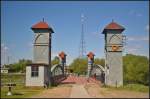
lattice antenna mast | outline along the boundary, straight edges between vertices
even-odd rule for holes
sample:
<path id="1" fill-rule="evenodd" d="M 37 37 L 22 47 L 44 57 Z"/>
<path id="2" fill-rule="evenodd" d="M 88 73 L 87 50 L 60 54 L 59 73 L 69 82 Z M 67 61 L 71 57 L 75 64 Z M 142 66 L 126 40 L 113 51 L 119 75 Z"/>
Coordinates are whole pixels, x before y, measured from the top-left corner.
<path id="1" fill-rule="evenodd" d="M 79 52 L 79 57 L 82 58 L 86 55 L 86 49 L 85 46 L 86 48 L 85 44 L 84 33 L 84 24 L 85 18 L 83 14 L 81 16 L 81 38 Z"/>

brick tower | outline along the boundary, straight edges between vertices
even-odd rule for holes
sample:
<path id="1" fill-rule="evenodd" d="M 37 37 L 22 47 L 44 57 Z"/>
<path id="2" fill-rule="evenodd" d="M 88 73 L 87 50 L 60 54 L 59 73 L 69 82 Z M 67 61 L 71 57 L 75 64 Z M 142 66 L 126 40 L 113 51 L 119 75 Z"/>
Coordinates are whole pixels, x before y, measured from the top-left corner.
<path id="1" fill-rule="evenodd" d="M 122 86 L 123 84 L 123 66 L 122 55 L 123 41 L 123 37 L 122 33 L 125 29 L 125 28 L 115 22 L 112 21 L 112 22 L 105 27 L 102 33 L 105 35 L 105 60 L 106 58 L 105 67 L 105 84 L 107 85 L 114 86 L 119 87 L 117 86 Z"/>
<path id="2" fill-rule="evenodd" d="M 28 64 L 26 68 L 26 86 L 41 86 L 50 85 L 51 83 L 51 34 L 54 33 L 52 28 L 43 20 L 44 21 L 39 22 L 31 27 L 32 31 L 33 29 L 34 35 L 34 41 L 33 46 L 34 44 L 33 53 L 33 62 L 32 64 Z"/>

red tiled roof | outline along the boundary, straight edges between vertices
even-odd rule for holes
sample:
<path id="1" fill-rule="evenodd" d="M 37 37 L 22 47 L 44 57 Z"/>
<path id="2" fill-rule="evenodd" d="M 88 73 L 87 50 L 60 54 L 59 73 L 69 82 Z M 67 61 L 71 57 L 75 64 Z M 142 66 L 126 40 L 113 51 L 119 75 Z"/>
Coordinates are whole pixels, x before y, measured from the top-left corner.
<path id="1" fill-rule="evenodd" d="M 111 23 L 107 25 L 104 29 L 124 29 L 124 27 L 114 22 L 111 22 Z"/>
<path id="2" fill-rule="evenodd" d="M 46 29 L 47 27 L 47 29 L 50 28 L 48 24 L 45 22 L 40 22 L 32 26 L 32 28 L 41 28 L 39 29 L 44 28 Z"/>
<path id="3" fill-rule="evenodd" d="M 94 53 L 90 52 L 87 54 L 88 57 L 93 58 L 95 56 Z"/>
<path id="4" fill-rule="evenodd" d="M 112 22 L 106 26 L 103 31 L 104 32 L 106 30 L 122 30 L 126 29 L 122 26 L 115 22 Z"/>
<path id="5" fill-rule="evenodd" d="M 52 28 L 45 22 L 38 22 L 38 23 L 32 26 L 31 29 L 49 29 L 53 32 Z"/>
<path id="6" fill-rule="evenodd" d="M 63 58 L 67 55 L 62 51 L 63 52 L 59 53 L 59 55 L 62 59 Z"/>

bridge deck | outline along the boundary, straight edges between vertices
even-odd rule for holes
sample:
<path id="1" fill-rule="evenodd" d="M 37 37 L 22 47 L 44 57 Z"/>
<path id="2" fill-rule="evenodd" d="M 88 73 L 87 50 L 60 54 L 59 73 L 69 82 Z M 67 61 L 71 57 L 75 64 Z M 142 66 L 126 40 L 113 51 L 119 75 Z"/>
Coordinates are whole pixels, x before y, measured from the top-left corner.
<path id="1" fill-rule="evenodd" d="M 100 84 L 101 82 L 93 78 L 89 78 L 89 79 L 88 81 L 86 77 L 84 77 L 78 76 L 80 77 L 76 76 L 70 75 L 64 80 L 60 82 L 63 84 L 70 84 L 68 83 L 72 84 L 70 83 L 75 84 L 83 84 L 92 83 L 96 83 Z"/>

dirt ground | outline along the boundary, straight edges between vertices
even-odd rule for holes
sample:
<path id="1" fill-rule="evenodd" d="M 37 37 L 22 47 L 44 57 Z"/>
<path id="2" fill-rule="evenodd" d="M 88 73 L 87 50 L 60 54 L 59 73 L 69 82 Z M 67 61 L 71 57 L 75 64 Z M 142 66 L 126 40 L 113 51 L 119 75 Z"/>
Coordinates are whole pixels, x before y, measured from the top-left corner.
<path id="1" fill-rule="evenodd" d="M 147 98 L 149 97 L 149 93 L 135 92 L 135 91 L 119 90 L 113 89 L 100 87 L 100 85 L 94 83 L 91 83 L 83 85 L 85 89 L 86 92 L 87 90 L 87 94 L 90 96 L 87 98 Z M 61 85 L 60 85 L 56 87 L 50 89 L 46 89 L 42 92 L 39 94 L 32 97 L 30 98 L 70 98 L 72 93 L 73 93 L 73 86 L 77 85 L 79 84 L 63 84 Z M 78 97 L 78 95 L 74 96 L 77 97 Z M 79 87 L 78 89 L 80 90 Z"/>
<path id="2" fill-rule="evenodd" d="M 71 93 L 70 98 L 91 98 L 91 97 L 88 93 L 84 87 L 84 85 L 82 84 L 74 84 L 72 88 L 72 89 Z"/>
<path id="3" fill-rule="evenodd" d="M 131 91 L 119 89 L 105 88 L 100 86 L 101 84 L 102 83 L 97 83 L 93 80 L 91 79 L 88 83 L 87 80 L 85 78 L 81 77 L 79 77 L 69 76 L 67 79 L 62 82 L 59 86 L 48 89 L 46 89 L 39 94 L 32 97 L 30 98 L 79 98 L 77 97 L 82 98 L 86 97 L 89 98 L 147 98 L 149 97 L 149 93 L 146 93 Z"/>
<path id="4" fill-rule="evenodd" d="M 32 97 L 30 98 L 69 98 L 70 96 L 72 85 L 68 84 L 66 85 L 60 85 L 51 89 L 47 89 L 45 90 L 39 94 Z"/>
<path id="5" fill-rule="evenodd" d="M 123 90 L 117 90 L 113 89 L 103 88 L 96 84 L 87 84 L 86 86 L 85 84 L 85 89 L 86 89 L 90 96 L 97 98 L 148 98 L 149 97 L 149 93 L 136 92 Z"/>

